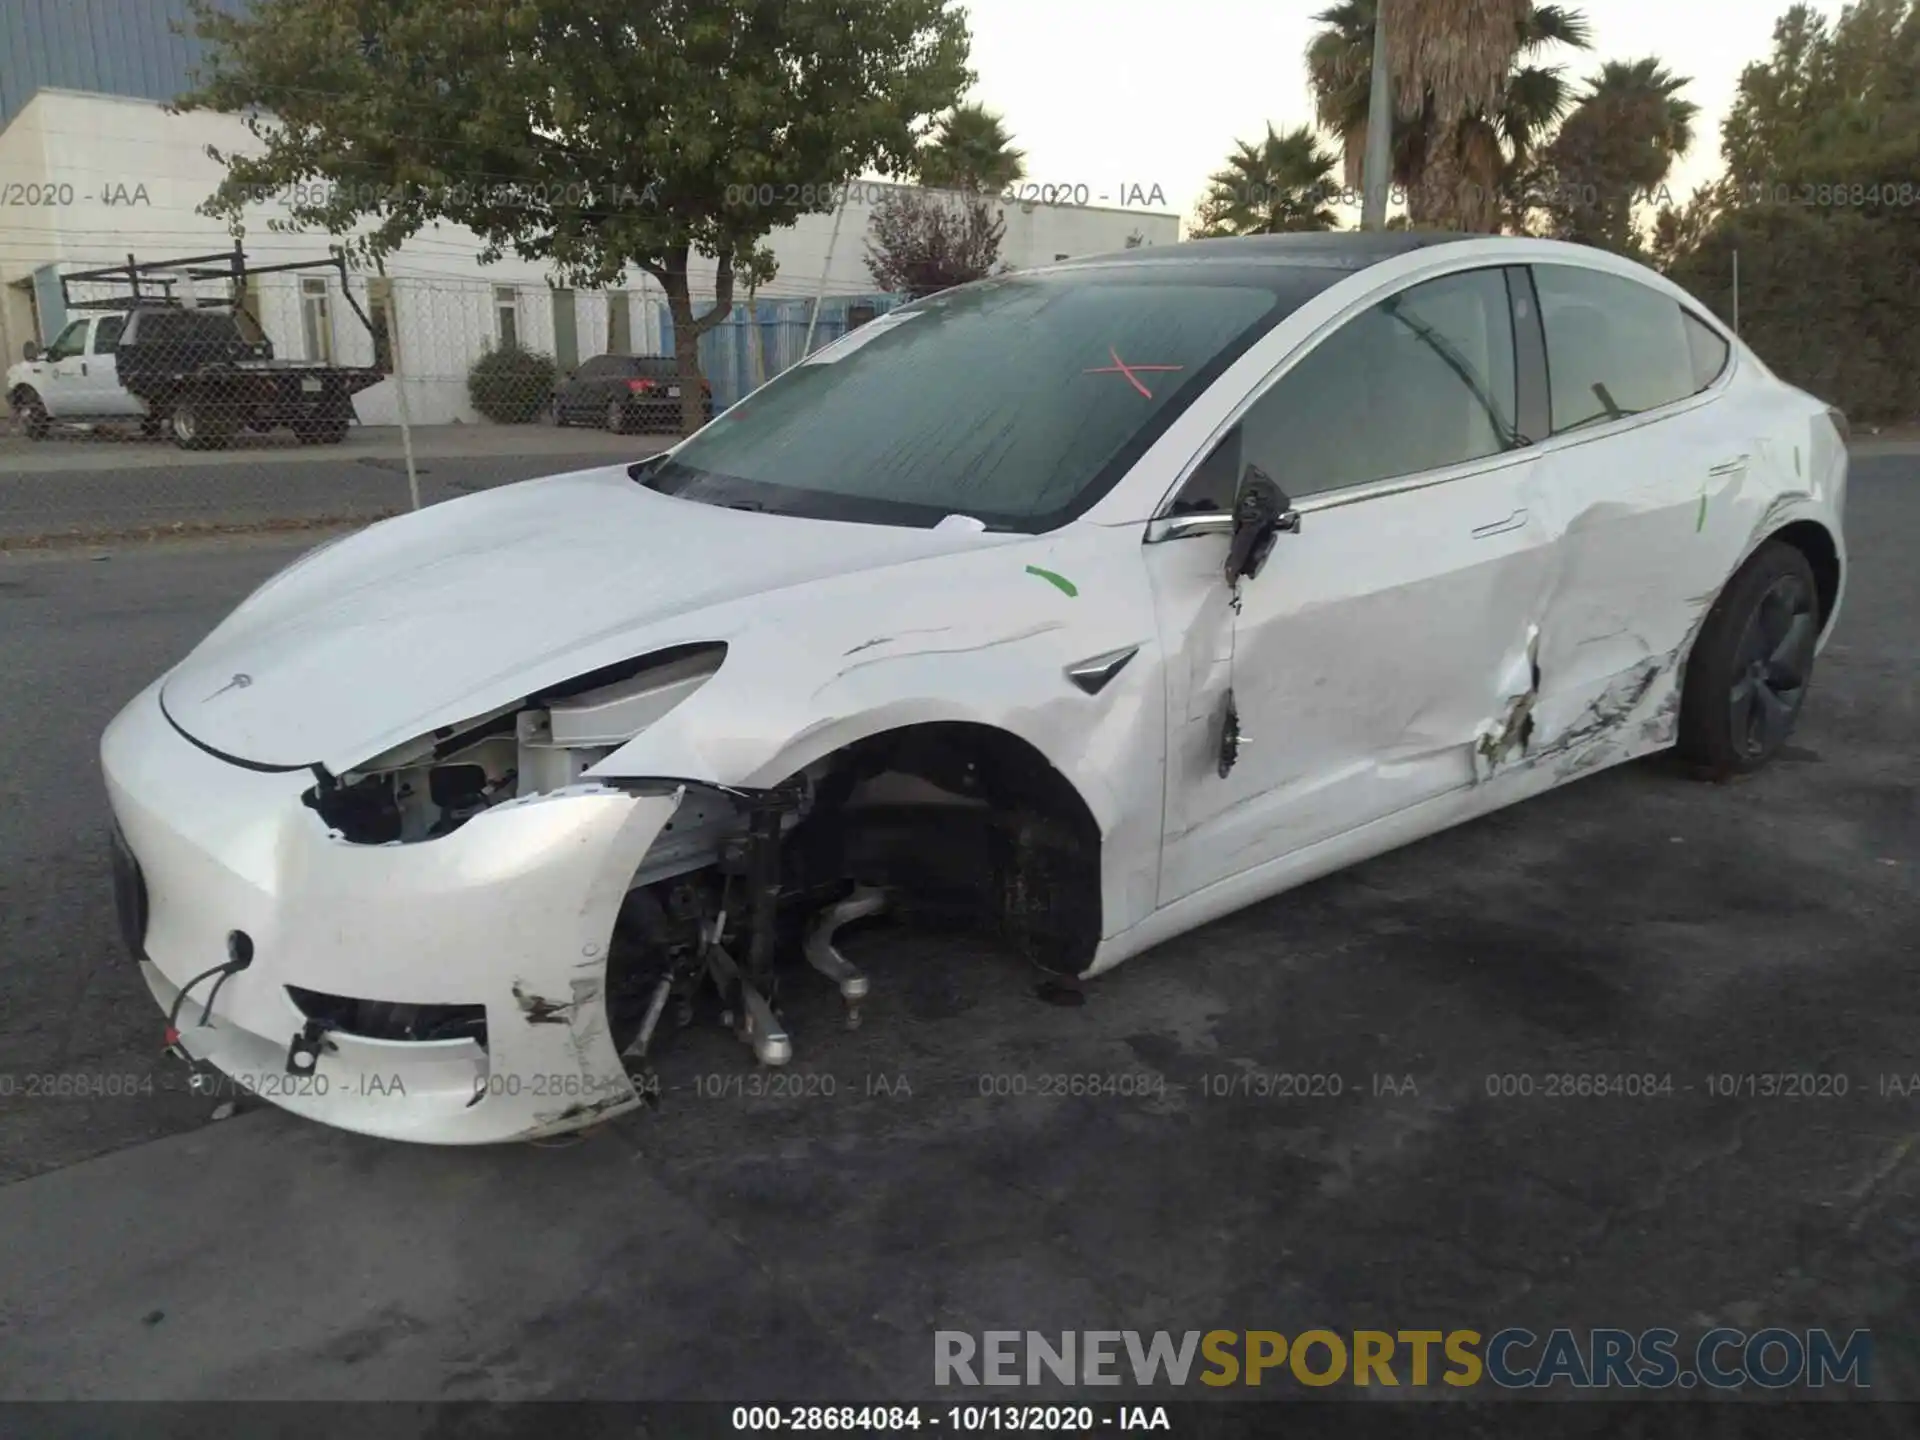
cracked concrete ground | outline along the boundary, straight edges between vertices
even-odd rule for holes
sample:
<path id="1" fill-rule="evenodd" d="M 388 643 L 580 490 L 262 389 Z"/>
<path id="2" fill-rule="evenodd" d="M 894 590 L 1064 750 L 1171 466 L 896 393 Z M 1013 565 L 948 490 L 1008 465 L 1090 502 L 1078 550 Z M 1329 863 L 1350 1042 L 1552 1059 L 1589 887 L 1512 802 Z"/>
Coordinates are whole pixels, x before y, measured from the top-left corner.
<path id="1" fill-rule="evenodd" d="M 741 1046 L 709 1030 L 676 1035 L 662 1058 L 663 1105 L 569 1144 L 450 1152 L 362 1140 L 258 1108 L 220 1122 L 157 1059 L 160 1018 L 114 937 L 95 740 L 111 713 L 295 547 L 230 541 L 0 561 L 0 720 L 12 759 L 0 778 L 0 1076 L 0 1235 L 0 1397 L 931 1399 L 934 1329 L 1209 1328 L 1812 1325 L 1875 1331 L 1877 1394 L 1920 1400 L 1913 1315 L 1920 1311 L 1920 1094 L 1882 1095 L 1883 1077 L 1920 1075 L 1920 760 L 1920 458 L 1890 455 L 1856 464 L 1851 595 L 1792 748 L 1767 774 L 1725 788 L 1692 783 L 1658 760 L 1616 769 L 1230 917 L 1120 967 L 1072 1010 L 1034 1000 L 1032 972 L 970 941 L 850 928 L 843 947 L 875 980 L 864 1029 L 844 1032 L 826 982 L 806 975 L 791 1006 L 799 1056 L 785 1095 L 758 1095 Z M 1708 1077 L 1784 1071 L 1845 1075 L 1849 1093 L 1816 1100 L 1713 1095 Z M 1551 1074 L 1669 1075 L 1673 1093 L 1653 1098 L 1546 1098 Z M 152 1078 L 154 1094 L 66 1099 L 24 1092 L 36 1075 Z M 1339 1095 L 1261 1096 L 1270 1072 L 1339 1078 Z M 1073 1096 L 1046 1076 L 1126 1076 L 1133 1095 Z M 1533 1096 L 1489 1094 L 1520 1075 Z"/>

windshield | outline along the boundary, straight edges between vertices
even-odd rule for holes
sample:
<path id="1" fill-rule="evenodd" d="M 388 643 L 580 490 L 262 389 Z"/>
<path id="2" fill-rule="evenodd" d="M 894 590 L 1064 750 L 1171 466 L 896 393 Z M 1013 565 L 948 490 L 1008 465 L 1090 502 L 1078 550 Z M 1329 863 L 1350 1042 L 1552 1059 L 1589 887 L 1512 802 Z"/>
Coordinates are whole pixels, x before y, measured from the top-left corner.
<path id="1" fill-rule="evenodd" d="M 1064 523 L 1097 502 L 1193 398 L 1279 319 L 1346 273 L 1337 269 L 1155 264 L 1090 267 L 1005 277 L 955 289 L 879 317 L 818 352 L 731 409 L 643 475 L 650 487 L 691 500 L 833 519 L 929 527 L 958 512 L 998 529 L 1037 533 Z"/>

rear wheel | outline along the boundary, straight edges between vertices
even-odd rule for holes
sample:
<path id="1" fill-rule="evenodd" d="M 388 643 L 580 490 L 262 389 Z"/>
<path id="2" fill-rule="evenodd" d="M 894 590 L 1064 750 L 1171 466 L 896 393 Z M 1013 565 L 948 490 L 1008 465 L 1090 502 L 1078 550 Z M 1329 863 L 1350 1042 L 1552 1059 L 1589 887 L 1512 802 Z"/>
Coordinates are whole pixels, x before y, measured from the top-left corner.
<path id="1" fill-rule="evenodd" d="M 303 444 L 337 444 L 343 441 L 349 428 L 348 417 L 339 411 L 332 411 L 300 420 L 293 427 L 297 440 Z"/>
<path id="2" fill-rule="evenodd" d="M 1679 725 L 1678 752 L 1709 778 L 1724 779 L 1758 770 L 1781 749 L 1800 713 L 1811 676 L 1822 619 L 1815 576 L 1803 553 L 1782 541 L 1769 541 L 1735 575 L 1709 613 L 1688 663 Z"/>
<path id="3" fill-rule="evenodd" d="M 227 444 L 232 432 L 231 419 L 222 406 L 202 396 L 183 395 L 175 399 L 170 418 L 170 426 L 175 443 L 179 448 L 193 450 L 219 448 Z"/>
<path id="4" fill-rule="evenodd" d="M 33 390 L 25 390 L 14 397 L 14 404 L 17 411 L 22 432 L 28 439 L 37 440 L 45 438 L 49 427 L 49 418 L 40 397 Z"/>

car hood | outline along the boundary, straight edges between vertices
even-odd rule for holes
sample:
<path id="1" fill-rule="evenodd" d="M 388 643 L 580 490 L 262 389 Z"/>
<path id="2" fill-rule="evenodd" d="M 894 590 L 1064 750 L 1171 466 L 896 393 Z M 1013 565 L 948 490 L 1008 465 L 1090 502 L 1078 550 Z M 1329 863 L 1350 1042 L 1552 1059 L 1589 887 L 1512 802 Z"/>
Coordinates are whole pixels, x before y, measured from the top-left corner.
<path id="1" fill-rule="evenodd" d="M 390 520 L 311 552 L 257 590 L 164 679 L 160 700 L 173 725 L 207 749 L 254 767 L 344 769 L 432 730 L 486 713 L 601 666 L 686 641 L 715 640 L 793 615 L 793 588 L 1030 537 L 852 524 L 763 514 L 678 500 L 636 484 L 622 465 L 500 487 Z"/>

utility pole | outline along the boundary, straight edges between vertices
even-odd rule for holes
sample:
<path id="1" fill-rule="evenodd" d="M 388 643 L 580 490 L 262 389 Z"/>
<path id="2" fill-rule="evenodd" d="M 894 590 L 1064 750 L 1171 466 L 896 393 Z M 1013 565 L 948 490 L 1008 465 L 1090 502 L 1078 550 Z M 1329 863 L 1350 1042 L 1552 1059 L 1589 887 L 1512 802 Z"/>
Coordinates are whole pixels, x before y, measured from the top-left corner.
<path id="1" fill-rule="evenodd" d="M 821 303 L 830 273 L 832 260 L 849 198 L 854 187 L 854 182 L 850 180 L 844 184 L 841 201 L 836 209 L 833 227 L 812 305 L 803 348 L 802 360 L 811 353 Z"/>
<path id="2" fill-rule="evenodd" d="M 1386 16 L 1391 0 L 1376 0 L 1367 140 L 1363 165 L 1362 229 L 1379 230 L 1385 228 L 1388 191 L 1390 186 L 1392 106 Z"/>

